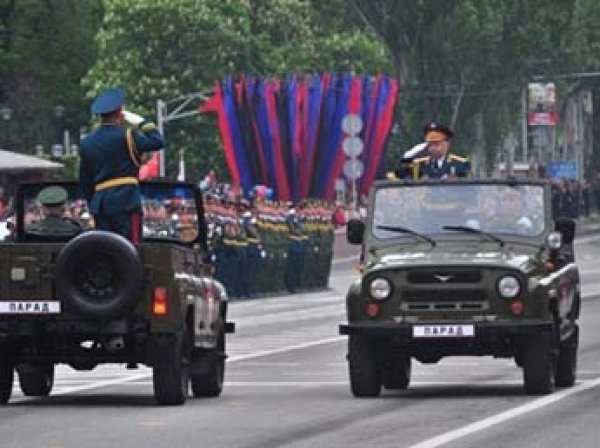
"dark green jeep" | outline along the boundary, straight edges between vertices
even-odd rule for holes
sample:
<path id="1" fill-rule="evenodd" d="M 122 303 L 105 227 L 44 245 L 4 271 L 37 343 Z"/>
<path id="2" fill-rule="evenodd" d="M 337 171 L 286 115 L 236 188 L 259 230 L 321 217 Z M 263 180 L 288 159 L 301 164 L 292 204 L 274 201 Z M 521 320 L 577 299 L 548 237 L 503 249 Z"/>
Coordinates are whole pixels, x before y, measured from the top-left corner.
<path id="1" fill-rule="evenodd" d="M 90 370 L 102 363 L 120 363 L 134 369 L 139 363 L 152 367 L 155 399 L 161 404 L 181 404 L 185 402 L 190 382 L 194 396 L 217 396 L 222 392 L 225 364 L 225 333 L 233 331 L 234 325 L 226 321 L 227 297 L 223 286 L 212 278 L 210 266 L 205 264 L 206 232 L 201 193 L 191 184 L 167 182 L 145 182 L 140 184 L 144 212 L 142 242 L 135 246 L 116 233 L 95 230 L 81 193 L 75 183 L 60 183 L 68 192 L 63 218 L 79 231 L 57 231 L 59 226 L 45 227 L 39 223 L 43 216 L 37 194 L 49 184 L 33 183 L 20 184 L 16 197 L 16 224 L 13 236 L 0 244 L 0 403 L 6 404 L 11 396 L 15 371 L 24 396 L 42 397 L 51 394 L 55 364 L 64 363 L 77 370 Z"/>
<path id="2" fill-rule="evenodd" d="M 495 357 L 512 357 L 523 370 L 525 391 L 535 394 L 551 393 L 555 386 L 569 387 L 575 383 L 578 337 L 577 321 L 580 305 L 580 286 L 578 269 L 574 262 L 573 242 L 576 224 L 569 220 L 553 221 L 550 184 L 542 181 L 483 180 L 431 181 L 377 182 L 371 190 L 366 221 L 352 220 L 348 222 L 348 238 L 351 243 L 362 244 L 362 277 L 349 287 L 347 298 L 347 323 L 340 326 L 340 333 L 349 335 L 348 358 L 351 389 L 355 397 L 378 396 L 382 386 L 387 389 L 407 389 L 410 379 L 412 357 L 423 363 L 437 363 L 442 357 L 456 355 L 491 355 Z"/>

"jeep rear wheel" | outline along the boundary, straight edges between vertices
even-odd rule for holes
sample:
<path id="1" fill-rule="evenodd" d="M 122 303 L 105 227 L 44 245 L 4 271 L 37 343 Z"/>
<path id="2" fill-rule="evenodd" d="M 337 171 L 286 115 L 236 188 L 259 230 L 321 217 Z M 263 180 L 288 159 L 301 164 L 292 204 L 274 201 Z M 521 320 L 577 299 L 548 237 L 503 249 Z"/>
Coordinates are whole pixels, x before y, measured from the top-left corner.
<path id="1" fill-rule="evenodd" d="M 21 390 L 25 396 L 40 397 L 47 397 L 51 392 L 53 387 L 54 377 L 54 364 L 26 364 L 18 366 L 17 371 Z"/>
<path id="2" fill-rule="evenodd" d="M 383 368 L 383 374 L 382 379 L 384 388 L 391 390 L 406 390 L 410 382 L 411 372 L 411 357 L 402 352 L 392 353 L 386 362 Z"/>
<path id="3" fill-rule="evenodd" d="M 225 368 L 225 331 L 223 322 L 220 319 L 217 334 L 217 343 L 214 349 L 209 353 L 204 354 L 207 358 L 206 373 L 196 374 L 190 375 L 193 395 L 196 397 L 215 397 L 221 394 L 223 387 Z"/>
<path id="4" fill-rule="evenodd" d="M 552 335 L 542 334 L 531 335 L 523 348 L 523 363 L 524 385 L 525 391 L 530 394 L 549 394 L 554 390 L 555 384 L 554 380 L 556 364 L 556 358 L 553 350 Z"/>
<path id="5" fill-rule="evenodd" d="M 381 370 L 375 350 L 375 345 L 371 339 L 366 338 L 355 335 L 350 335 L 348 343 L 348 361 L 351 390 L 354 396 L 359 397 L 375 397 L 379 395 L 381 390 L 382 380 Z"/>
<path id="6" fill-rule="evenodd" d="M 9 357 L 4 355 L 0 354 L 0 405 L 4 405 L 8 403 L 12 394 L 13 385 L 14 379 L 14 371 L 12 363 Z"/>
<path id="7" fill-rule="evenodd" d="M 577 353 L 579 341 L 579 327 L 576 325 L 571 335 L 564 341 L 559 344 L 559 350 L 556 367 L 555 383 L 557 387 L 571 387 L 575 384 L 577 364 Z"/>
<path id="8" fill-rule="evenodd" d="M 188 372 L 189 358 L 188 354 L 189 350 L 189 345 L 187 339 L 187 332 L 183 331 L 172 335 L 168 335 L 158 336 L 157 345 L 159 352 L 158 358 L 153 368 L 153 381 L 154 395 L 157 402 L 162 405 L 181 405 L 186 401 L 189 387 L 189 376 Z"/>
<path id="9" fill-rule="evenodd" d="M 56 286 L 58 294 L 70 310 L 84 317 L 106 320 L 120 317 L 131 308 L 141 291 L 143 276 L 143 268 L 135 246 L 125 238 L 113 232 L 101 231 L 85 232 L 68 242 L 59 253 L 55 267 Z"/>

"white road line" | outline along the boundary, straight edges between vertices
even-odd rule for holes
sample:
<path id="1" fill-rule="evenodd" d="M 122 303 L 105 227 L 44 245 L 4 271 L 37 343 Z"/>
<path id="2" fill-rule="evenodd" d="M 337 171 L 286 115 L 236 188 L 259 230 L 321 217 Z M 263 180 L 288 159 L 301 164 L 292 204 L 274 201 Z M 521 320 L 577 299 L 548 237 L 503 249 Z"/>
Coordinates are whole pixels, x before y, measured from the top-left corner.
<path id="1" fill-rule="evenodd" d="M 572 388 L 563 390 L 516 407 L 500 413 L 469 424 L 413 445 L 408 448 L 436 448 L 465 437 L 495 426 L 550 405 L 570 396 L 592 388 L 600 386 L 600 377 L 596 379 L 584 382 Z"/>
<path id="2" fill-rule="evenodd" d="M 266 350 L 228 358 L 228 363 L 236 362 L 292 351 L 345 340 L 346 336 L 338 336 L 327 338 L 270 350 Z M 71 387 L 58 390 L 52 393 L 53 396 L 69 394 L 110 386 L 133 382 L 147 379 L 151 377 L 151 373 L 143 373 L 141 374 L 130 375 L 109 380 L 93 382 L 85 385 Z M 15 397 L 11 402 L 20 402 L 33 400 L 27 397 Z"/>

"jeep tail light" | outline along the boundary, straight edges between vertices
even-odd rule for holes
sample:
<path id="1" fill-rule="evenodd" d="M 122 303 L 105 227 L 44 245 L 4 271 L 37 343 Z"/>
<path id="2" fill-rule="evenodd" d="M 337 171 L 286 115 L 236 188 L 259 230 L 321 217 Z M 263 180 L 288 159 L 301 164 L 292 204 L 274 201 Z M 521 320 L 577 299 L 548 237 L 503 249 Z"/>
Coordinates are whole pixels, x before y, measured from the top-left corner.
<path id="1" fill-rule="evenodd" d="M 378 303 L 370 303 L 366 304 L 365 309 L 366 314 L 370 317 L 374 317 L 378 315 L 380 311 L 380 307 Z"/>
<path id="2" fill-rule="evenodd" d="M 511 301 L 510 308 L 513 314 L 518 315 L 522 315 L 524 311 L 524 303 L 520 300 L 516 300 L 512 302 Z"/>
<path id="3" fill-rule="evenodd" d="M 162 286 L 158 286 L 154 288 L 153 305 L 152 309 L 154 315 L 161 316 L 167 314 L 167 303 L 168 295 L 167 288 Z"/>

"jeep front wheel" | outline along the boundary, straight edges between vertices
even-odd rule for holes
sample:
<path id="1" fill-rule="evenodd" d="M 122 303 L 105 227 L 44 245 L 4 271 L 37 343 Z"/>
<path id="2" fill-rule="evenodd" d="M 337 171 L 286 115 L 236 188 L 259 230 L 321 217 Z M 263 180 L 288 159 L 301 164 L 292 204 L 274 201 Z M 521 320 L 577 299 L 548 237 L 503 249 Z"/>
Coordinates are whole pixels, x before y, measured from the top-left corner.
<path id="1" fill-rule="evenodd" d="M 0 354 L 0 405 L 4 405 L 8 403 L 12 394 L 13 383 L 14 379 L 14 371 L 12 363 L 9 357 L 4 355 Z"/>
<path id="2" fill-rule="evenodd" d="M 25 364 L 18 366 L 17 370 L 20 387 L 25 396 L 38 397 L 46 397 L 51 393 L 54 381 L 54 364 Z"/>
<path id="3" fill-rule="evenodd" d="M 564 341 L 559 344 L 559 352 L 556 366 L 555 383 L 557 387 L 571 387 L 574 385 L 576 377 L 577 361 L 577 353 L 579 341 L 579 330 L 577 324 L 575 327 L 571 335 Z"/>
<path id="4" fill-rule="evenodd" d="M 402 352 L 392 353 L 383 368 L 382 380 L 384 388 L 391 390 L 402 390 L 407 389 L 410 382 L 411 372 L 411 357 Z"/>
<path id="5" fill-rule="evenodd" d="M 217 343 L 214 349 L 209 353 L 203 355 L 207 357 L 206 364 L 204 368 L 206 373 L 196 374 L 190 375 L 193 395 L 196 397 L 215 397 L 220 395 L 222 391 L 225 371 L 225 331 L 223 322 L 219 321 L 217 333 Z"/>
<path id="6" fill-rule="evenodd" d="M 159 353 L 156 361 L 153 367 L 153 381 L 154 395 L 157 402 L 161 405 L 181 405 L 186 401 L 189 387 L 189 376 L 188 372 L 189 358 L 187 354 L 189 350 L 189 345 L 187 341 L 187 332 L 183 331 L 175 334 L 157 336 L 156 346 Z"/>
<path id="7" fill-rule="evenodd" d="M 381 390 L 382 380 L 381 371 L 375 350 L 375 346 L 373 340 L 355 335 L 350 335 L 348 343 L 348 361 L 351 390 L 354 396 L 359 397 L 375 397 L 379 395 Z"/>
<path id="8" fill-rule="evenodd" d="M 523 347 L 523 363 L 524 385 L 525 391 L 530 394 L 549 394 L 554 390 L 555 384 L 554 380 L 556 364 L 556 358 L 553 349 L 552 336 L 544 334 L 531 335 Z"/>

